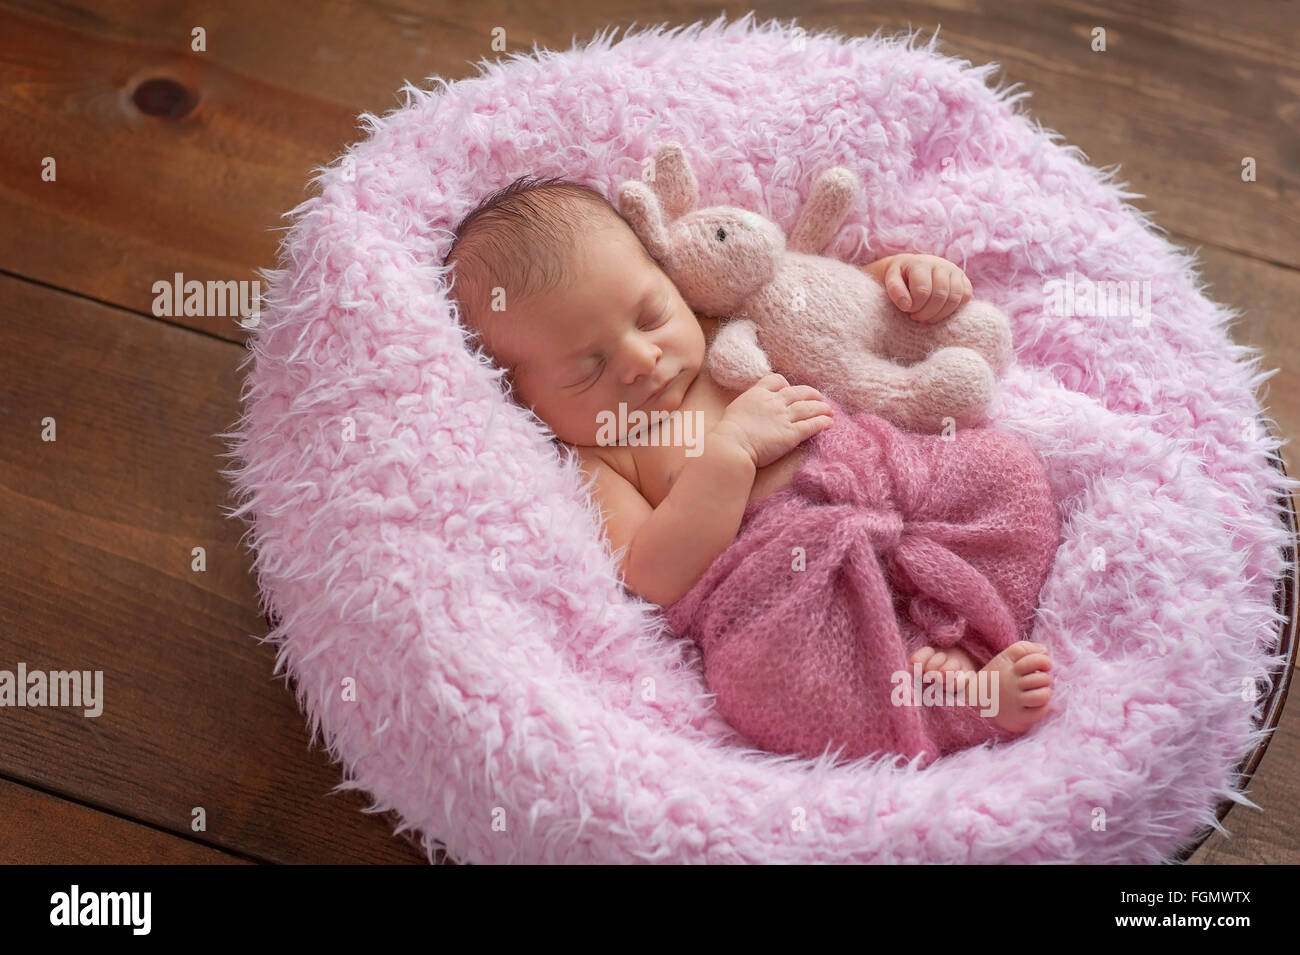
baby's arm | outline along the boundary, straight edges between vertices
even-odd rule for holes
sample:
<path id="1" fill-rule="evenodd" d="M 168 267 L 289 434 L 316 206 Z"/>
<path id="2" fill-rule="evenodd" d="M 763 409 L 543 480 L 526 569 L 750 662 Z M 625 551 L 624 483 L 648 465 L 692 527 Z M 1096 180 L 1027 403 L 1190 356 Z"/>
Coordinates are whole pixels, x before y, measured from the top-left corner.
<path id="1" fill-rule="evenodd" d="M 689 457 L 665 499 L 653 509 L 633 484 L 597 457 L 578 452 L 585 471 L 595 477 L 595 492 L 605 519 L 605 533 L 616 555 L 625 546 L 619 571 L 627 590 L 665 609 L 686 594 L 737 535 L 756 475 L 756 463 L 729 429 L 708 432 L 700 455 Z"/>

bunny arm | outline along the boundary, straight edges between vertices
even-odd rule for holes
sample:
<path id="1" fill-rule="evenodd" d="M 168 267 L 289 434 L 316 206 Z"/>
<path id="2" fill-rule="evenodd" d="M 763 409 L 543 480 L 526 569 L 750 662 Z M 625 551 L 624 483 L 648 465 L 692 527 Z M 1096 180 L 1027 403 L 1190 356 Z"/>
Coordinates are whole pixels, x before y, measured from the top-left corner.
<path id="1" fill-rule="evenodd" d="M 757 340 L 757 327 L 754 322 L 745 319 L 727 321 L 716 333 L 709 347 L 708 364 L 710 374 L 717 383 L 731 391 L 744 391 L 773 370 L 769 361 Z"/>

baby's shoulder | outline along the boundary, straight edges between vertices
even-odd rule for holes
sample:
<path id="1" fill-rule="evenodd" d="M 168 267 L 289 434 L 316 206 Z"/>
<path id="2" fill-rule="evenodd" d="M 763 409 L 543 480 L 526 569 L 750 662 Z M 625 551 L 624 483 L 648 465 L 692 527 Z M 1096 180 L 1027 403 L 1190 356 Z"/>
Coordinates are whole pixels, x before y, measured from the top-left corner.
<path id="1" fill-rule="evenodd" d="M 635 458 L 630 452 L 630 447 L 621 445 L 605 446 L 589 446 L 567 445 L 574 454 L 585 472 L 594 476 L 601 466 L 612 471 L 641 493 L 641 486 Z"/>
<path id="2" fill-rule="evenodd" d="M 635 467 L 635 461 L 624 453 L 628 449 L 621 447 L 588 447 L 571 446 L 584 472 L 592 481 L 592 492 L 602 515 L 604 532 L 615 551 L 629 545 L 641 524 L 651 515 L 653 508 L 642 491 Z"/>

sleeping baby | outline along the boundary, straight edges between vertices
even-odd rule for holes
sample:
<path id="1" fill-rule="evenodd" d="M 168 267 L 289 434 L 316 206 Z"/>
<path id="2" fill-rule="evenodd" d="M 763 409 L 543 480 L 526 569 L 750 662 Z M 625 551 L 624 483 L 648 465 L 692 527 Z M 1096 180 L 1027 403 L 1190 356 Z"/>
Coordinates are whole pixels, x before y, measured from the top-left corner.
<path id="1" fill-rule="evenodd" d="M 524 177 L 484 199 L 461 223 L 445 262 L 460 321 L 500 369 L 514 399 L 532 410 L 571 451 L 590 480 L 625 589 L 663 608 L 702 648 L 708 685 L 728 722 L 763 750 L 814 756 L 831 746 L 852 757 L 890 751 L 929 760 L 957 748 L 1020 735 L 1046 714 L 1051 693 L 1051 662 L 1045 646 L 1022 640 L 1056 544 L 1056 512 L 1027 446 L 1004 432 L 966 428 L 956 441 L 902 431 L 872 414 L 848 415 L 818 390 L 771 373 L 742 393 L 723 389 L 708 375 L 704 355 L 720 321 L 694 314 L 621 216 L 597 191 L 567 180 Z M 934 256 L 900 255 L 865 267 L 917 321 L 940 321 L 972 296 L 971 286 L 959 268 Z M 1002 537 L 986 530 L 963 545 L 949 532 L 945 547 L 903 532 L 905 516 L 920 529 L 966 512 L 971 527 L 992 528 L 990 500 L 1008 502 L 995 516 L 1007 525 Z M 928 505 L 903 488 L 922 474 L 937 489 Z M 1008 475 L 1023 475 L 1024 492 L 1008 495 Z M 914 514 L 888 514 L 906 496 Z M 1024 527 L 1044 529 L 1024 544 Z"/>

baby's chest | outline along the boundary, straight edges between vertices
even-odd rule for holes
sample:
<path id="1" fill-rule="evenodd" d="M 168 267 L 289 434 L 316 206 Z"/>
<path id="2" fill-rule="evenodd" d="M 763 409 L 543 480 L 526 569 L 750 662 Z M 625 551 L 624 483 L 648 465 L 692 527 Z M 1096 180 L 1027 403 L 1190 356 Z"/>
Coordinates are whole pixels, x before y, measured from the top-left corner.
<path id="1" fill-rule="evenodd" d="M 628 456 L 631 471 L 638 477 L 641 494 L 654 507 L 658 507 L 666 497 L 692 457 L 698 457 L 704 446 L 702 434 L 697 443 L 668 441 L 669 436 L 665 431 L 659 444 L 629 445 L 622 449 Z M 806 453 L 806 447 L 801 445 L 777 460 L 756 471 L 754 481 L 748 493 L 748 502 L 759 501 L 789 483 Z M 647 440 L 653 440 L 654 433 L 647 435 Z"/>

